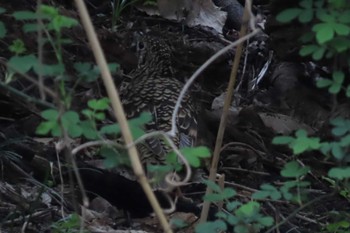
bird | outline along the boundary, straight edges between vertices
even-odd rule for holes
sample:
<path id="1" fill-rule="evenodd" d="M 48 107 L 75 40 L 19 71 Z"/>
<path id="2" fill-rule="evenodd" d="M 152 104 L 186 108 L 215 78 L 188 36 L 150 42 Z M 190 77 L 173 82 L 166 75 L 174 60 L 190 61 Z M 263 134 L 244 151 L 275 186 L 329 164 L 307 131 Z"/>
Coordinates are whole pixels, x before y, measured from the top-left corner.
<path id="1" fill-rule="evenodd" d="M 137 34 L 135 43 L 138 59 L 138 67 L 130 73 L 131 79 L 122 84 L 121 93 L 121 100 L 128 119 L 137 117 L 144 112 L 149 112 L 152 116 L 152 120 L 145 125 L 146 132 L 160 131 L 169 132 L 172 128 L 172 115 L 179 95 L 184 85 L 181 81 L 175 78 L 172 68 L 171 55 L 171 47 L 161 38 L 157 36 L 147 34 L 141 35 Z M 171 138 L 177 148 L 181 148 L 194 146 L 197 138 L 197 118 L 196 107 L 191 93 L 186 93 L 182 101 L 177 115 L 176 122 L 175 136 Z M 170 146 L 160 137 L 147 138 L 143 143 L 136 145 L 139 151 L 141 162 L 145 165 L 164 165 L 166 156 L 171 150 Z"/>

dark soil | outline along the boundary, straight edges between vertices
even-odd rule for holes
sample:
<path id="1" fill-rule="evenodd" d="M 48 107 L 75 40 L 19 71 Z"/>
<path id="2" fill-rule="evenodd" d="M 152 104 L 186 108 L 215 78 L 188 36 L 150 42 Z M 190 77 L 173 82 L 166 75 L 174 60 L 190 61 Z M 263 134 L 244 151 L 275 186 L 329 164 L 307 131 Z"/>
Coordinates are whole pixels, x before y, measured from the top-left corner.
<path id="1" fill-rule="evenodd" d="M 238 78 L 239 87 L 235 94 L 233 104 L 236 108 L 230 113 L 222 150 L 218 173 L 225 174 L 226 187 L 234 187 L 238 194 L 236 199 L 242 202 L 250 201 L 252 193 L 265 183 L 280 186 L 286 179 L 279 174 L 284 164 L 294 159 L 292 151 L 285 147 L 272 145 L 272 138 L 280 134 L 291 134 L 301 126 L 314 136 L 327 140 L 332 139 L 328 123 L 329 119 L 334 116 L 350 117 L 349 100 L 337 99 L 337 106 L 326 90 L 318 90 L 313 81 L 318 74 L 329 75 L 321 66 L 313 66 L 296 55 L 298 46 L 296 38 L 285 41 L 290 34 L 295 35 L 290 30 L 293 26 L 281 27 L 269 16 L 266 31 L 251 39 L 246 46 L 247 59 L 242 58 Z M 64 170 L 63 176 L 52 179 L 52 174 L 57 175 L 58 163 L 63 166 L 70 163 L 65 156 L 65 150 L 58 151 L 58 138 L 41 138 L 34 132 L 42 119 L 39 113 L 48 107 L 27 97 L 41 99 L 38 86 L 17 74 L 9 86 L 1 84 L 0 89 L 0 232 L 49 232 L 53 232 L 53 224 L 57 224 L 63 218 L 62 214 L 81 213 L 81 194 L 69 169 Z M 155 16 L 149 16 L 133 7 L 126 9 L 121 16 L 117 30 L 111 31 L 111 13 L 108 1 L 90 1 L 90 13 L 108 62 L 118 63 L 121 67 L 114 77 L 117 87 L 129 72 L 136 68 L 137 60 L 132 44 L 134 32 L 149 31 L 167 41 L 173 49 L 173 64 L 176 77 L 185 82 L 201 64 L 220 49 L 227 45 L 227 41 L 211 29 L 199 26 L 193 28 Z M 150 232 L 163 232 L 156 220 L 150 216 L 151 209 L 138 183 L 126 179 L 108 170 L 101 169 L 94 162 L 102 159 L 91 149 L 78 153 L 77 158 L 83 179 L 91 204 L 86 213 L 86 225 L 91 232 L 110 232 L 114 229 L 140 229 Z M 338 221 L 336 213 L 350 213 L 349 200 L 340 195 L 324 177 L 335 163 L 317 152 L 307 152 L 298 157 L 300 164 L 311 167 L 311 172 L 303 179 L 312 183 L 304 204 L 316 199 L 312 204 L 297 211 L 300 205 L 285 201 L 262 200 L 262 213 L 274 217 L 276 224 L 288 218 L 275 232 L 320 232 L 327 223 Z M 200 111 L 200 121 L 198 145 L 205 145 L 213 151 L 223 102 L 215 98 L 223 94 L 226 90 L 234 55 L 234 49 L 218 59 L 201 74 L 193 88 Z M 73 42 L 63 48 L 63 58 L 68 74 L 67 88 L 73 92 L 72 109 L 78 111 L 84 109 L 89 99 L 106 97 L 102 82 L 81 83 L 75 87 L 76 74 L 73 67 L 74 62 L 95 62 L 82 25 L 62 32 Z M 23 23 L 14 19 L 11 15 L 14 11 L 35 10 L 36 0 L 24 1 L 3 1 L 2 7 L 7 10 L 0 18 L 7 28 L 7 36 L 1 40 L 0 53 L 1 59 L 9 59 L 13 55 L 8 48 L 14 39 L 21 38 L 25 43 L 28 53 L 37 54 L 37 35 L 33 33 L 24 33 L 22 29 Z M 199 204 L 205 191 L 204 184 L 193 183 L 182 190 L 186 197 L 193 198 L 193 203 L 182 199 L 177 206 L 177 212 L 173 216 L 184 219 L 193 224 L 200 212 Z M 71 1 L 42 1 L 57 7 L 62 14 L 78 19 L 78 13 Z M 272 58 L 262 82 L 253 90 L 252 82 L 272 54 Z M 52 48 L 44 46 L 44 63 L 54 63 L 56 58 Z M 275 11 L 264 1 L 255 1 L 261 5 L 255 6 L 268 14 Z M 156 193 L 164 208 L 169 204 L 161 193 Z M 44 80 L 46 87 L 53 88 L 55 80 L 48 78 Z M 213 101 L 219 103 L 215 110 L 211 109 Z M 77 146 L 85 140 L 75 140 L 73 145 Z M 193 226 L 180 232 L 193 232 Z M 0 79 L 4 81 L 4 73 L 0 72 Z M 53 101 L 48 96 L 46 102 Z M 29 73 L 34 78 L 35 72 Z M 213 207 L 211 218 L 215 211 Z M 191 213 L 186 215 L 179 212 Z"/>

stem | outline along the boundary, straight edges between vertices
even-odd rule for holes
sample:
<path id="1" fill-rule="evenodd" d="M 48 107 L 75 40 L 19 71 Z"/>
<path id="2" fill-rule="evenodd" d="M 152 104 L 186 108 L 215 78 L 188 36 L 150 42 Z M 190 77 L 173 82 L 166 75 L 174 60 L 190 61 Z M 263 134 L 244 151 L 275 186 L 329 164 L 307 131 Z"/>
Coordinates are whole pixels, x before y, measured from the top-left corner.
<path id="1" fill-rule="evenodd" d="M 108 67 L 107 63 L 96 34 L 89 15 L 83 0 L 75 0 L 76 5 L 78 9 L 83 25 L 85 29 L 97 63 L 100 68 L 103 81 L 109 97 L 111 101 L 112 108 L 120 126 L 123 137 L 126 144 L 128 145 L 133 143 L 133 140 L 122 105 L 116 88 L 110 73 Z M 149 184 L 144 171 L 136 148 L 134 144 L 127 148 L 130 159 L 134 172 L 137 177 L 151 205 L 163 228 L 164 232 L 168 233 L 172 233 L 170 226 Z"/>
<path id="2" fill-rule="evenodd" d="M 229 82 L 228 88 L 224 104 L 223 111 L 221 118 L 216 140 L 213 157 L 210 170 L 209 180 L 215 182 L 216 175 L 217 171 L 217 167 L 219 159 L 222 144 L 226 125 L 227 121 L 227 117 L 233 94 L 234 87 L 235 83 L 240 60 L 242 53 L 243 47 L 243 43 L 240 43 L 237 47 Z M 242 22 L 243 22 L 240 32 L 240 37 L 246 36 L 247 28 L 247 24 L 244 22 L 248 22 L 249 18 L 249 9 L 250 4 L 246 0 Z M 200 222 L 202 223 L 206 221 L 207 219 L 210 206 L 210 201 L 204 201 L 203 208 L 201 214 Z M 206 192 L 206 196 L 212 193 L 212 189 L 208 186 Z"/>

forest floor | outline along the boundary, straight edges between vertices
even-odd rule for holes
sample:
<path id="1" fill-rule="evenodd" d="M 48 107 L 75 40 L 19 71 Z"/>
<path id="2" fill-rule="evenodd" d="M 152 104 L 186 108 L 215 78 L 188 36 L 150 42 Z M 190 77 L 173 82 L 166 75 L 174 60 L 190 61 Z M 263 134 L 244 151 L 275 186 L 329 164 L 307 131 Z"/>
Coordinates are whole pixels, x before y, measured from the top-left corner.
<path id="1" fill-rule="evenodd" d="M 319 66 L 313 66 L 311 61 L 299 58 L 291 48 L 298 46 L 290 41 L 284 44 L 282 38 L 287 36 L 285 28 L 278 30 L 273 27 L 269 17 L 265 31 L 250 39 L 246 47 L 239 70 L 236 90 L 226 129 L 218 172 L 225 175 L 225 186 L 234 188 L 237 194 L 234 198 L 243 203 L 250 201 L 252 193 L 256 192 L 262 184 L 267 183 L 280 187 L 287 179 L 279 173 L 285 164 L 295 158 L 290 148 L 272 144 L 272 139 L 279 135 L 293 135 L 295 130 L 302 128 L 311 135 L 325 140 L 331 138 L 329 120 L 335 116 L 350 117 L 349 101 L 339 101 L 336 107 L 327 91 L 316 88 L 314 81 L 317 75 L 330 75 Z M 76 212 L 81 216 L 79 193 L 74 187 L 50 182 L 47 169 L 57 170 L 57 160 L 65 164 L 65 159 L 61 156 L 59 140 L 55 137 L 38 137 L 36 129 L 42 120 L 40 113 L 48 107 L 40 103 L 40 91 L 37 84 L 17 74 L 11 83 L 4 85 L 5 69 L 2 65 L 0 96 L 0 232 L 72 232 L 78 221 L 73 217 L 65 223 L 63 217 Z M 107 60 L 118 64 L 119 69 L 114 75 L 117 86 L 122 82 L 124 75 L 129 73 L 137 66 L 137 59 L 132 44 L 134 32 L 149 31 L 167 41 L 173 49 L 174 75 L 184 82 L 211 56 L 236 38 L 225 38 L 216 31 L 203 26 L 188 27 L 182 22 L 170 21 L 158 16 L 150 16 L 132 7 L 123 12 L 116 30 L 111 30 L 111 12 L 106 1 L 100 1 L 94 8 L 90 7 L 90 13 Z M 333 184 L 326 178 L 329 168 L 334 167 L 336 162 L 327 159 L 319 151 L 303 153 L 297 157 L 298 164 L 312 168 L 302 179 L 310 182 L 307 197 L 299 204 L 292 201 L 265 199 L 260 201 L 262 214 L 272 216 L 276 224 L 286 221 L 272 232 L 322 232 L 328 223 L 338 221 L 338 216 L 350 211 L 349 194 L 334 192 Z M 203 72 L 194 84 L 193 91 L 196 95 L 201 111 L 198 144 L 206 146 L 213 151 L 223 105 L 223 97 L 229 80 L 235 48 L 220 57 Z M 107 97 L 101 80 L 75 84 L 77 76 L 73 65 L 78 62 L 95 62 L 83 27 L 79 26 L 63 30 L 63 36 L 72 42 L 62 47 L 63 60 L 67 74 L 67 87 L 72 91 L 70 108 L 79 111 L 86 108 L 88 100 Z M 132 218 L 111 204 L 113 200 L 93 197 L 85 216 L 86 228 L 92 232 L 117 232 L 129 229 L 151 232 L 162 232 L 155 217 Z M 0 54 L 2 61 L 10 60 L 13 55 L 9 48 L 15 39 L 22 39 L 27 49 L 26 54 L 38 54 L 38 37 L 36 33 L 25 33 L 22 29 L 24 22 L 14 20 L 12 13 L 25 10 L 35 11 L 36 1 L 14 1 L 3 1 L 1 7 L 7 9 L 0 17 L 7 30 L 6 36 L 0 40 Z M 196 205 L 201 203 L 205 190 L 205 184 L 194 183 L 183 188 L 184 195 L 192 199 Z M 198 210 L 191 213 L 175 212 L 169 218 L 183 219 L 189 226 L 177 232 L 194 232 L 193 228 L 198 219 Z M 95 149 L 81 151 L 77 156 L 77 160 L 101 168 L 103 158 L 94 154 Z M 61 14 L 80 20 L 77 11 L 70 1 L 51 1 Z M 45 63 L 54 64 L 57 58 L 51 47 L 44 45 L 43 54 Z M 265 65 L 267 69 L 261 82 L 253 88 L 256 78 Z M 44 82 L 49 89 L 55 87 L 55 78 L 46 78 Z M 85 139 L 74 139 L 71 144 L 75 146 L 83 143 Z M 37 77 L 34 71 L 28 71 L 27 76 Z M 56 104 L 52 98 L 47 97 L 45 102 Z M 99 187 L 93 190 L 99 192 L 110 187 Z M 62 177 L 66 184 L 70 184 L 68 177 Z M 304 205 L 314 200 L 310 205 Z"/>

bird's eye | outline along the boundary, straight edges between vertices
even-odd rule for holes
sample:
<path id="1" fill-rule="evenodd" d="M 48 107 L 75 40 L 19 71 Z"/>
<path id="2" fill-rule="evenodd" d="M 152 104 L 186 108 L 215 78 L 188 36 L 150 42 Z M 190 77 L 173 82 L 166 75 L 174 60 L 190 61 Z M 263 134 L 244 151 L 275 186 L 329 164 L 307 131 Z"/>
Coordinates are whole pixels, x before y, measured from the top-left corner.
<path id="1" fill-rule="evenodd" d="M 138 45 L 138 50 L 142 50 L 146 47 L 145 46 L 143 42 L 139 42 Z"/>

